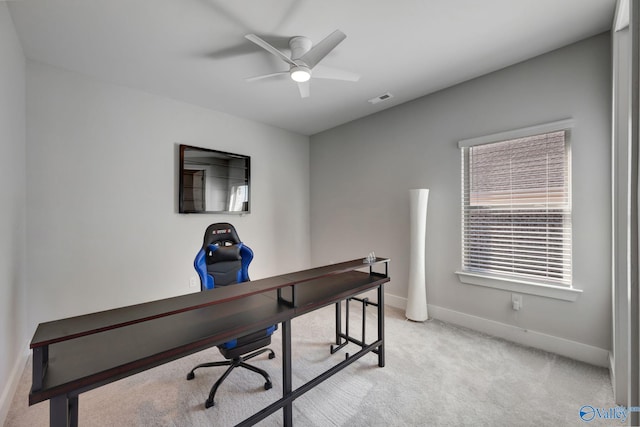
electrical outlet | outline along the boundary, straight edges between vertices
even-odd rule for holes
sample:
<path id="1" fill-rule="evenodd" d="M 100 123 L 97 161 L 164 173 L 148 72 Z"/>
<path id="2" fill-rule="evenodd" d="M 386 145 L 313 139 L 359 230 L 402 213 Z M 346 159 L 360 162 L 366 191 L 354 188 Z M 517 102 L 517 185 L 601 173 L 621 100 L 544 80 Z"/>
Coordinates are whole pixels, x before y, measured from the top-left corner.
<path id="1" fill-rule="evenodd" d="M 197 276 L 191 276 L 189 280 L 189 287 L 192 288 L 197 288 L 200 286 L 200 282 Z"/>
<path id="2" fill-rule="evenodd" d="M 523 302 L 523 300 L 522 295 L 518 294 L 512 294 L 512 309 L 516 311 L 518 311 L 522 308 Z"/>

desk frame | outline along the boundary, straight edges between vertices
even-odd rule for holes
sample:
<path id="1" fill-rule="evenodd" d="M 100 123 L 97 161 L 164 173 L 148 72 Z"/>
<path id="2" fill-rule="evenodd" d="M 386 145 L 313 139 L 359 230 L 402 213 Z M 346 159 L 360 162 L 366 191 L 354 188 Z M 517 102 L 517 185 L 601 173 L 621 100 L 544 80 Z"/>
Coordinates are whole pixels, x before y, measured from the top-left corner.
<path id="1" fill-rule="evenodd" d="M 46 323 L 39 325 L 30 344 L 33 352 L 32 387 L 29 397 L 29 405 L 50 399 L 50 426 L 78 426 L 79 395 L 84 392 L 224 342 L 275 323 L 282 323 L 283 397 L 242 422 L 238 426 L 251 426 L 282 408 L 284 426 L 293 426 L 293 401 L 306 392 L 368 353 L 375 352 L 378 356 L 378 366 L 384 367 L 384 298 L 383 285 L 389 281 L 388 259 L 379 258 L 373 263 L 363 264 L 362 260 L 354 260 L 245 283 L 241 286 L 220 288 L 213 292 L 203 292 Z M 296 389 L 292 390 L 291 319 L 331 304 L 336 304 L 336 345 L 344 338 L 363 347 L 358 352 Z M 191 338 L 171 337 L 168 343 L 153 342 L 154 350 L 136 349 L 137 355 L 121 354 L 116 349 L 110 354 L 102 355 L 100 369 L 76 372 L 75 368 L 64 365 L 62 356 L 50 358 L 52 349 L 63 355 L 78 351 L 91 353 L 96 344 L 119 336 L 134 337 L 164 321 L 182 319 L 186 324 L 204 314 L 211 316 L 214 306 L 217 311 L 222 311 L 226 322 L 251 315 L 243 324 L 216 329 L 213 324 L 201 326 L 202 332 Z M 355 339 L 341 333 L 340 302 L 373 289 L 377 289 L 378 336 L 376 341 L 366 344 Z M 109 357 L 126 359 L 126 363 L 109 365 Z M 384 273 L 374 273 L 374 265 L 384 264 Z M 290 298 L 283 297 L 283 288 L 288 288 Z M 369 274 L 355 271 L 368 267 Z"/>

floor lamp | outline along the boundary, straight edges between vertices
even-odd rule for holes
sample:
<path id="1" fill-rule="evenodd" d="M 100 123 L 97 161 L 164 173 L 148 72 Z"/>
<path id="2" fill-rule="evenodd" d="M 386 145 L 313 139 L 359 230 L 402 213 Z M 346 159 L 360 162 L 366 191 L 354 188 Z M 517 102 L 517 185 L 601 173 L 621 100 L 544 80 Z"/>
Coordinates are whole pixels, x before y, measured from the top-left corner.
<path id="1" fill-rule="evenodd" d="M 406 314 L 407 319 L 418 321 L 424 321 L 428 319 L 426 292 L 425 263 L 425 246 L 427 211 L 429 189 L 410 189 L 410 264 Z"/>

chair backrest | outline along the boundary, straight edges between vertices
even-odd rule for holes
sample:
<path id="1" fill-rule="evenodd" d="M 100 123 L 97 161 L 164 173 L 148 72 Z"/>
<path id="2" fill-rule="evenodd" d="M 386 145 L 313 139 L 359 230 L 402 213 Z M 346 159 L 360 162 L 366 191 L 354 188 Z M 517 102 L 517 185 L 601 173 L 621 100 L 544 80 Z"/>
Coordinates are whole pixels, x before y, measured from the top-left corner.
<path id="1" fill-rule="evenodd" d="M 200 277 L 201 283 L 201 290 L 206 290 L 238 283 L 249 281 L 248 267 L 253 258 L 253 253 L 251 249 L 242 243 L 233 225 L 226 223 L 213 223 L 206 229 L 202 247 L 196 256 L 194 266 Z"/>

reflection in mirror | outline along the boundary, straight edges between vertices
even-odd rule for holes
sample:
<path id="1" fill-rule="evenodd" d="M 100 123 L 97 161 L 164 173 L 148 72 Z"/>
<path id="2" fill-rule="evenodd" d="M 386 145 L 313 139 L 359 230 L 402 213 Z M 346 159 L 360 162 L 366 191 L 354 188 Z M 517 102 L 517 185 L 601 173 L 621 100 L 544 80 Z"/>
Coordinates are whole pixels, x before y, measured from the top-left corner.
<path id="1" fill-rule="evenodd" d="M 242 155 L 180 144 L 179 197 L 179 213 L 248 213 L 250 202 L 249 180 L 250 176 L 250 157 Z"/>

